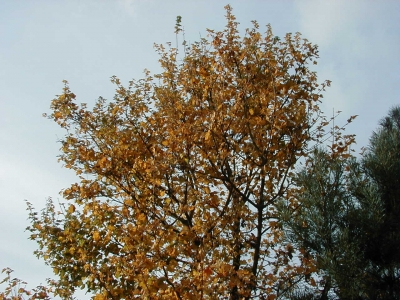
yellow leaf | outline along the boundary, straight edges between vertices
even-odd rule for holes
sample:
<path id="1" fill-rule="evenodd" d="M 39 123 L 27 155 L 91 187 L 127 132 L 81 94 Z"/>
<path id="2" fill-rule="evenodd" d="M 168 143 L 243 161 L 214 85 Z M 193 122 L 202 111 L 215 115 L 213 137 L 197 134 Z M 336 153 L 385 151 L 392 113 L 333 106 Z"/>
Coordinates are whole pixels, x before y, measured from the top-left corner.
<path id="1" fill-rule="evenodd" d="M 71 214 L 75 212 L 75 207 L 72 203 L 69 207 L 68 212 L 69 213 Z"/>
<path id="2" fill-rule="evenodd" d="M 94 231 L 96 232 L 93 232 L 93 238 L 95 242 L 99 241 L 100 239 L 100 233 L 98 231 Z"/>
<path id="3" fill-rule="evenodd" d="M 206 132 L 205 136 L 205 140 L 208 141 L 210 137 L 211 132 L 210 131 L 210 130 Z"/>
<path id="4" fill-rule="evenodd" d="M 129 206 L 133 206 L 134 205 L 134 201 L 131 199 L 126 199 L 124 202 L 125 205 Z"/>
<path id="5" fill-rule="evenodd" d="M 146 221 L 146 215 L 144 214 L 139 214 L 137 218 L 138 221 L 141 222 L 142 222 Z"/>
<path id="6" fill-rule="evenodd" d="M 117 106 L 115 107 L 114 107 L 112 111 L 112 115 L 114 115 L 118 113 L 119 109 L 119 107 Z"/>
<path id="7" fill-rule="evenodd" d="M 107 167 L 108 160 L 106 156 L 103 156 L 98 162 L 100 167 L 103 168 Z"/>

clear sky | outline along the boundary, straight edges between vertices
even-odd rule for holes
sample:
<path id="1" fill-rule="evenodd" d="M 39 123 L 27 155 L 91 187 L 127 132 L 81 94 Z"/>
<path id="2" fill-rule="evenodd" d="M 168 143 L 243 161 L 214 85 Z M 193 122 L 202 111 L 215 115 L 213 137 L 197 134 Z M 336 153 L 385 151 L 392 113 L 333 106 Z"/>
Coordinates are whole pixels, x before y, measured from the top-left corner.
<path id="1" fill-rule="evenodd" d="M 42 113 L 49 112 L 50 101 L 62 91 L 62 79 L 68 80 L 72 91 L 77 95 L 78 102 L 93 103 L 100 95 L 111 100 L 115 89 L 109 80 L 114 74 L 126 84 L 131 78 L 140 79 L 145 67 L 154 73 L 159 71 L 158 58 L 153 48 L 153 43 L 175 42 L 174 28 L 176 16 L 181 15 L 187 41 L 192 42 L 206 36 L 206 28 L 222 30 L 225 25 L 224 7 L 228 2 L 217 0 L 71 0 L 67 1 L 37 0 L 0 0 L 0 250 L 0 269 L 7 266 L 15 269 L 15 275 L 35 286 L 51 275 L 51 271 L 32 254 L 37 245 L 27 239 L 29 234 L 23 230 L 28 226 L 25 198 L 40 210 L 48 197 L 59 198 L 58 192 L 77 180 L 72 172 L 64 169 L 57 161 L 60 144 L 56 142 L 65 134 L 53 122 L 42 117 Z M 366 146 L 371 133 L 393 105 L 400 105 L 399 91 L 400 77 L 400 1 L 374 1 L 340 0 L 322 1 L 234 0 L 230 2 L 242 30 L 251 25 L 251 20 L 257 20 L 261 26 L 271 23 L 275 35 L 282 36 L 288 32 L 301 32 L 304 38 L 320 46 L 320 60 L 315 69 L 321 82 L 326 79 L 332 80 L 332 87 L 326 91 L 322 108 L 329 116 L 333 109 L 343 111 L 340 119 L 343 123 L 350 115 L 360 115 L 346 131 L 357 135 L 357 147 Z"/>

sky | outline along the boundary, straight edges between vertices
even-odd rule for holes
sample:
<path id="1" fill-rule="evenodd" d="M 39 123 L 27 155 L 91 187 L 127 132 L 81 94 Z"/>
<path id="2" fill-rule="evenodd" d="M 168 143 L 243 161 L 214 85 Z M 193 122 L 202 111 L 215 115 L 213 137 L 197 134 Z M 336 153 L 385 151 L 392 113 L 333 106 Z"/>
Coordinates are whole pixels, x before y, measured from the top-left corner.
<path id="1" fill-rule="evenodd" d="M 112 100 L 115 89 L 109 78 L 115 74 L 126 85 L 130 79 L 142 79 L 144 68 L 156 73 L 160 70 L 154 44 L 175 43 L 174 25 L 177 15 L 181 15 L 187 41 L 194 42 L 207 35 L 206 28 L 221 30 L 225 27 L 224 7 L 228 2 L 217 0 L 167 0 L 60 0 L 10 1 L 0 0 L 0 241 L 0 268 L 9 267 L 15 270 L 14 275 L 29 282 L 29 288 L 45 282 L 45 278 L 52 277 L 51 270 L 32 254 L 38 245 L 28 239 L 29 233 L 24 230 L 28 225 L 25 199 L 38 210 L 43 208 L 48 197 L 62 201 L 59 191 L 77 180 L 74 174 L 57 162 L 61 139 L 65 133 L 52 121 L 41 116 L 49 111 L 50 101 L 62 92 L 62 80 L 68 80 L 78 102 L 93 104 L 99 96 Z M 347 128 L 346 133 L 356 134 L 357 150 L 368 144 L 369 136 L 391 107 L 400 104 L 398 88 L 400 83 L 400 1 L 335 0 L 325 1 L 303 0 L 293 1 L 263 0 L 230 0 L 230 4 L 242 31 L 251 25 L 251 20 L 257 20 L 261 28 L 270 23 L 275 35 L 283 37 L 287 32 L 301 32 L 303 37 L 319 46 L 320 59 L 315 67 L 320 82 L 329 79 L 333 85 L 326 90 L 321 107 L 328 116 L 334 111 L 343 111 L 336 124 L 340 124 L 353 115 L 360 115 Z"/>

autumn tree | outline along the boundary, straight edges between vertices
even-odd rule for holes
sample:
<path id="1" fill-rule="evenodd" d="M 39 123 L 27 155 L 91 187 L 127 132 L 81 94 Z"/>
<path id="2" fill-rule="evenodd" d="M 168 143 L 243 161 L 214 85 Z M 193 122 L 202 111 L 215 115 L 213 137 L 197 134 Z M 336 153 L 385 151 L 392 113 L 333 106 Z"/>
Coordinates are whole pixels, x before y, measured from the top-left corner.
<path id="1" fill-rule="evenodd" d="M 77 104 L 75 96 L 66 81 L 62 94 L 52 101 L 50 118 L 66 130 L 59 159 L 65 167 L 75 171 L 80 180 L 61 192 L 67 202 L 59 210 L 50 198 L 47 205 L 38 215 L 30 205 L 31 237 L 39 243 L 37 255 L 53 268 L 58 280 L 53 282 L 56 294 L 67 300 L 77 288 L 96 293 L 95 299 L 274 299 L 283 295 L 300 274 L 307 273 L 313 266 L 312 261 L 303 260 L 299 263 L 290 260 L 294 248 L 282 242 L 283 232 L 278 222 L 276 206 L 278 199 L 283 197 L 295 203 L 290 182 L 296 161 L 307 155 L 310 145 L 318 140 L 325 121 L 319 108 L 322 92 L 329 83 L 318 83 L 316 73 L 309 69 L 309 64 L 316 64 L 318 53 L 316 46 L 301 38 L 300 34 L 287 34 L 282 40 L 273 35 L 270 25 L 262 34 L 256 21 L 240 38 L 237 21 L 227 5 L 227 25 L 223 31 L 208 30 L 208 37 L 185 47 L 181 53 L 169 46 L 156 45 L 163 71 L 155 76 L 147 70 L 143 79 L 131 81 L 124 87 L 116 76 L 111 79 L 117 87 L 113 102 L 100 98 L 92 109 Z"/>

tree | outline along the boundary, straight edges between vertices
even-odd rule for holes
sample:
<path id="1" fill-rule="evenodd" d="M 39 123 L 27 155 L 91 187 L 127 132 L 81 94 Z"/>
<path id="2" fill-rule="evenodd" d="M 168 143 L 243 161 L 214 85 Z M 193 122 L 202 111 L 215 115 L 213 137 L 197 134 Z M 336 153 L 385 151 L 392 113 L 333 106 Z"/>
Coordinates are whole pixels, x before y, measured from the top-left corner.
<path id="1" fill-rule="evenodd" d="M 370 288 L 371 299 L 400 299 L 400 259 L 399 255 L 400 251 L 400 191 L 400 105 L 391 109 L 387 117 L 381 120 L 379 129 L 372 134 L 369 145 L 363 158 L 363 165 L 366 173 L 371 179 L 376 186 L 383 212 L 383 217 L 369 232 L 369 236 L 365 244 L 365 257 L 369 261 L 370 265 L 368 280 Z"/>
<path id="2" fill-rule="evenodd" d="M 309 285 L 316 287 L 314 290 L 310 289 L 309 296 L 314 296 L 314 299 L 329 299 L 332 293 L 342 299 L 356 299 L 363 294 L 366 288 L 362 280 L 365 269 L 364 254 L 361 245 L 365 240 L 365 231 L 373 219 L 377 221 L 381 217 L 376 195 L 366 181 L 360 165 L 354 157 L 346 155 L 342 156 L 334 155 L 321 148 L 317 148 L 308 159 L 305 167 L 300 170 L 294 180 L 298 190 L 298 206 L 294 208 L 288 207 L 283 200 L 280 208 L 281 220 L 285 229 L 286 238 L 294 244 L 296 248 L 310 256 L 316 263 L 316 268 L 314 276 L 309 278 Z M 365 196 L 367 190 L 376 197 L 368 197 L 361 204 L 354 196 L 360 189 Z"/>
<path id="3" fill-rule="evenodd" d="M 60 161 L 79 176 L 79 181 L 62 191 L 63 197 L 69 201 L 59 210 L 50 198 L 45 209 L 38 215 L 29 203 L 32 239 L 40 245 L 36 254 L 52 267 L 59 280 L 52 282 L 56 293 L 64 299 L 69 299 L 76 288 L 83 288 L 97 295 L 94 299 L 251 299 L 273 299 L 283 295 L 300 275 L 313 266 L 305 261 L 298 266 L 289 260 L 294 249 L 282 242 L 283 232 L 278 223 L 276 204 L 281 197 L 294 200 L 290 180 L 295 162 L 307 155 L 310 144 L 317 141 L 326 122 L 319 109 L 321 93 L 330 82 L 318 84 L 316 74 L 309 69 L 308 63 L 316 63 L 318 52 L 316 46 L 301 38 L 300 34 L 288 34 L 281 40 L 273 35 L 270 25 L 263 36 L 256 21 L 241 39 L 231 7 L 226 6 L 227 27 L 221 32 L 208 30 L 209 38 L 185 47 L 181 58 L 176 48 L 156 45 L 163 72 L 153 76 L 146 70 L 144 79 L 130 82 L 125 88 L 115 76 L 111 80 L 118 86 L 112 102 L 100 98 L 92 109 L 76 104 L 76 98 L 65 81 L 64 92 L 52 101 L 50 117 L 68 132 L 62 142 Z"/>
<path id="4" fill-rule="evenodd" d="M 308 253 L 316 262 L 317 273 L 323 284 L 322 291 L 311 291 L 308 296 L 317 295 L 322 299 L 328 299 L 328 293 L 331 288 L 340 299 L 400 299 L 400 260 L 398 256 L 400 252 L 400 224 L 399 220 L 400 180 L 400 107 L 394 107 L 388 116 L 381 121 L 379 130 L 372 135 L 369 146 L 359 161 L 348 155 L 337 155 L 333 150 L 330 154 L 325 150 L 317 149 L 307 161 L 307 165 L 298 173 L 294 180 L 298 188 L 298 207 L 288 208 L 283 200 L 280 209 L 286 238 L 302 251 Z"/>

